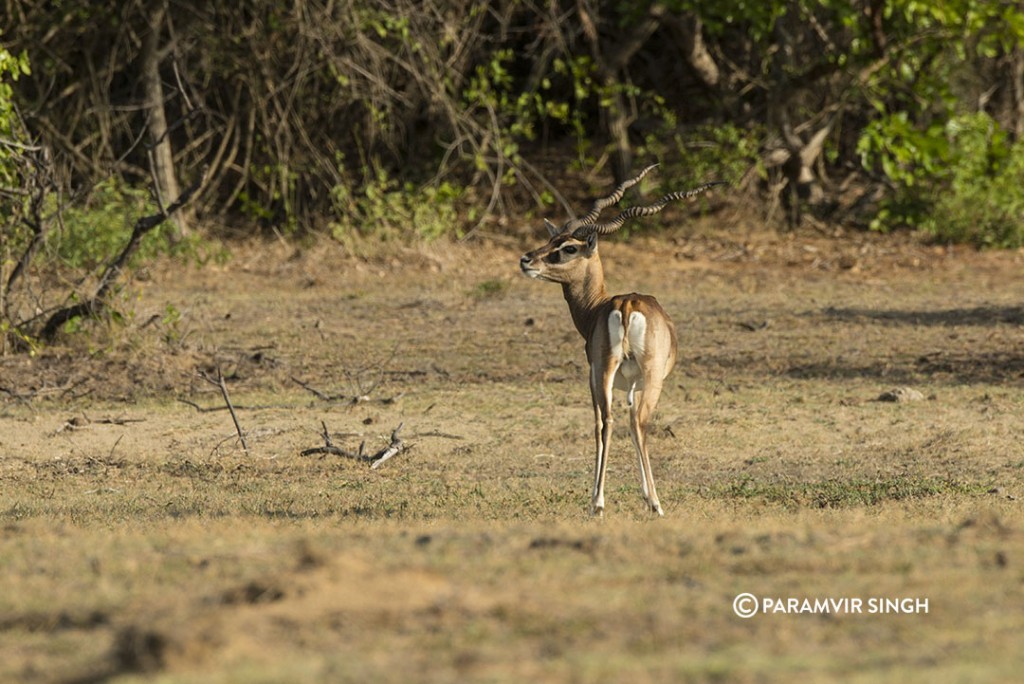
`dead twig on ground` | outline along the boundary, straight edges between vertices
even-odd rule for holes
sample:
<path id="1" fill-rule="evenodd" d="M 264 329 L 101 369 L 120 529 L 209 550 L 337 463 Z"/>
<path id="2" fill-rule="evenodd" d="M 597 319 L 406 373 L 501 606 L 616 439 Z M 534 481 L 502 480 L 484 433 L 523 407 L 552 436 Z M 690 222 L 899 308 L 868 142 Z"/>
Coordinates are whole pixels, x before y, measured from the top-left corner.
<path id="1" fill-rule="evenodd" d="M 121 417 L 115 418 L 111 417 L 92 419 L 83 413 L 81 417 L 75 416 L 69 419 L 52 434 L 58 434 L 65 431 L 72 431 L 79 430 L 94 424 L 101 425 L 113 425 L 122 426 L 130 423 L 145 422 L 145 418 L 137 418 L 133 419 Z"/>
<path id="2" fill-rule="evenodd" d="M 398 435 L 405 423 L 401 423 L 392 431 L 389 444 L 372 455 L 365 455 L 365 440 L 360 444 L 358 452 L 354 454 L 344 450 L 334 444 L 325 422 L 321 420 L 322 430 L 321 434 L 325 445 L 302 450 L 299 455 L 306 456 L 319 454 L 323 455 L 328 454 L 347 457 L 362 461 L 370 461 L 370 469 L 376 469 L 382 464 L 399 453 L 410 449 L 413 445 L 406 445 Z"/>
<path id="3" fill-rule="evenodd" d="M 108 460 L 113 460 L 113 456 L 115 451 L 120 443 L 124 437 L 124 434 L 122 434 L 117 439 L 112 447 L 108 456 Z"/>
<path id="4" fill-rule="evenodd" d="M 205 407 L 191 400 L 180 397 L 176 400 L 193 408 L 200 413 L 209 413 L 223 411 L 228 411 L 227 405 L 220 405 Z M 239 404 L 233 406 L 237 410 L 261 410 L 284 409 L 291 409 L 295 407 L 286 404 L 250 405 Z"/>
<path id="5" fill-rule="evenodd" d="M 384 381 L 387 367 L 394 359 L 399 349 L 399 343 L 396 342 L 387 357 L 375 364 L 366 366 L 353 370 L 344 370 L 343 372 L 354 390 L 354 394 L 351 401 L 355 404 L 372 400 L 370 396 L 380 385 Z M 379 400 L 383 403 L 388 404 L 397 400 L 396 398 Z M 364 382 L 368 376 L 372 376 L 369 382 Z"/>
<path id="6" fill-rule="evenodd" d="M 120 426 L 132 423 L 145 422 L 146 418 L 110 417 L 93 419 L 84 414 L 83 415 L 89 423 L 95 424 L 116 425 Z"/>
<path id="7" fill-rule="evenodd" d="M 208 374 L 203 371 L 199 372 L 200 377 L 219 388 L 227 408 L 230 413 L 232 419 L 243 450 L 248 454 L 248 447 L 234 407 L 232 404 L 222 371 L 218 367 L 216 379 L 211 378 Z"/>
<path id="8" fill-rule="evenodd" d="M 416 437 L 435 437 L 454 440 L 465 440 L 465 436 L 433 430 L 426 432 L 419 433 L 413 436 Z"/>
<path id="9" fill-rule="evenodd" d="M 88 394 L 88 391 L 82 394 L 76 395 L 72 393 L 78 387 L 86 382 L 85 377 L 69 382 L 63 385 L 54 387 L 45 387 L 24 392 L 19 391 L 7 386 L 0 386 L 0 391 L 16 401 L 20 402 L 24 404 L 28 404 L 37 397 L 55 394 L 59 394 L 62 398 L 70 393 L 73 398 L 79 398 Z"/>
<path id="10" fill-rule="evenodd" d="M 394 403 L 401 399 L 405 394 L 404 392 L 398 394 L 390 397 L 386 397 L 378 399 L 372 399 L 368 394 L 361 391 L 358 394 L 351 396 L 340 393 L 329 394 L 292 375 L 291 380 L 309 392 L 322 401 L 331 402 L 346 402 L 354 405 L 357 404 L 376 401 L 384 405 L 389 405 Z M 369 391 L 375 388 L 377 383 L 374 384 Z"/>
<path id="11" fill-rule="evenodd" d="M 316 447 L 304 450 L 299 454 L 305 456 L 317 454 L 329 454 L 354 458 L 361 460 L 365 458 L 364 452 L 365 440 L 360 445 L 358 453 L 352 454 L 343 450 L 335 445 L 332 440 L 325 421 L 321 421 L 322 429 L 321 435 L 324 440 L 324 445 L 320 447 Z"/>
<path id="12" fill-rule="evenodd" d="M 22 393 L 5 386 L 0 386 L 0 392 L 1 392 L 7 395 L 12 399 L 23 404 L 29 404 L 36 394 L 35 392 L 26 393 Z"/>
<path id="13" fill-rule="evenodd" d="M 328 394 L 314 387 L 300 379 L 294 376 L 291 376 L 291 380 L 321 400 L 329 402 L 340 401 L 346 399 L 345 395 L 339 393 L 335 394 Z"/>
<path id="14" fill-rule="evenodd" d="M 380 451 L 372 457 L 371 469 L 376 469 L 386 461 L 407 448 L 402 440 L 398 437 L 398 433 L 402 428 L 405 423 L 401 423 L 392 431 L 391 440 L 388 446 Z"/>

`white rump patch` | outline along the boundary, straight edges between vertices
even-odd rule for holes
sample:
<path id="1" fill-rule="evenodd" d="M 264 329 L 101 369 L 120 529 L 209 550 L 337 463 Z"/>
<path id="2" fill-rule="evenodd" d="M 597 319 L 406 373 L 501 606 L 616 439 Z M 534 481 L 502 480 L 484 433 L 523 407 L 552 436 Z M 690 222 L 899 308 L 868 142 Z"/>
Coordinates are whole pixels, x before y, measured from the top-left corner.
<path id="1" fill-rule="evenodd" d="M 634 357 L 641 358 L 645 355 L 645 344 L 646 326 L 647 322 L 645 316 L 638 311 L 633 311 L 630 316 L 627 333 L 628 334 L 630 351 Z"/>
<path id="2" fill-rule="evenodd" d="M 623 327 L 621 311 L 611 311 L 608 320 L 611 356 L 621 361 L 614 379 L 614 387 L 630 392 L 629 401 L 632 405 L 632 395 L 635 390 L 642 390 L 644 386 L 640 362 L 645 352 L 646 317 L 638 311 L 632 312 L 629 318 L 628 326 Z"/>

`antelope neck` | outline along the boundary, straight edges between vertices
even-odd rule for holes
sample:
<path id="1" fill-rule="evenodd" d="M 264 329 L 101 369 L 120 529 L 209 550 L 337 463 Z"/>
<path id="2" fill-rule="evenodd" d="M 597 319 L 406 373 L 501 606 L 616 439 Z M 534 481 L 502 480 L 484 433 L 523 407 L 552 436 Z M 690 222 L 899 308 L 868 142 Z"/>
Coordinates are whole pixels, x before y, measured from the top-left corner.
<path id="1" fill-rule="evenodd" d="M 588 263 L 582 278 L 575 279 L 562 285 L 564 297 L 569 306 L 572 319 L 577 329 L 584 339 L 589 340 L 601 309 L 610 299 L 605 286 L 602 265 L 599 256 L 595 255 Z"/>

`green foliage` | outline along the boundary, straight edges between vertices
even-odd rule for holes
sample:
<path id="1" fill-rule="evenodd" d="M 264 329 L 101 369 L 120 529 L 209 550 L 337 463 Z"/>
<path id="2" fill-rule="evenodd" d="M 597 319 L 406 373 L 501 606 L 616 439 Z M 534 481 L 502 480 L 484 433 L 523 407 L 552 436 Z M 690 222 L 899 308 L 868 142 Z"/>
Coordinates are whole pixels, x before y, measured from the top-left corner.
<path id="1" fill-rule="evenodd" d="M 160 321 L 160 328 L 163 332 L 163 338 L 165 343 L 170 347 L 176 347 L 181 343 L 185 336 L 182 324 L 182 316 L 180 310 L 172 304 L 168 303 L 165 308 L 164 314 Z"/>
<path id="2" fill-rule="evenodd" d="M 119 252 L 128 241 L 135 222 L 141 216 L 154 213 L 158 210 L 146 191 L 129 187 L 122 181 L 112 177 L 97 185 L 82 205 L 69 207 L 63 214 L 63 230 L 50 233 L 47 247 L 68 267 L 90 270 L 97 268 Z M 159 250 L 161 226 L 144 239 L 136 258 L 152 258 Z"/>
<path id="3" fill-rule="evenodd" d="M 13 55 L 0 44 L 0 139 L 15 143 L 22 140 L 22 133 L 14 105 L 14 92 L 11 84 L 18 80 L 20 76 L 31 74 L 27 53 L 23 51 L 18 55 Z M 0 187 L 9 187 L 16 184 L 18 176 L 15 159 L 20 152 L 17 148 L 8 144 L 0 144 Z"/>
<path id="4" fill-rule="evenodd" d="M 952 148 L 946 122 L 982 107 L 1010 131 L 1021 117 L 1009 84 L 1024 41 L 1024 8 L 1018 3 L 975 0 L 678 0 L 598 3 L 588 12 L 570 4 L 448 0 L 305 3 L 300 13 L 266 0 L 235 5 L 168 6 L 168 22 L 195 39 L 175 53 L 176 64 L 201 85 L 186 113 L 182 98 L 167 98 L 172 141 L 186 168 L 199 159 L 221 159 L 203 195 L 255 227 L 293 233 L 327 219 L 338 233 L 439 235 L 476 221 L 485 210 L 515 215 L 552 199 L 562 161 L 589 171 L 611 152 L 616 171 L 631 154 L 635 166 L 655 160 L 663 163 L 659 181 L 675 187 L 711 177 L 734 179 L 758 164 L 759 155 L 820 131 L 829 131 L 823 152 L 807 167 L 823 206 L 837 199 L 838 177 L 859 159 L 885 179 L 891 190 L 873 226 L 928 225 L 940 197 L 979 197 L 967 188 L 969 161 L 952 188 L 959 164 L 973 153 Z M 125 150 L 123 169 L 142 169 L 148 163 L 137 139 L 143 115 L 117 101 L 138 76 L 140 33 L 151 19 L 144 5 L 18 2 L 9 27 L 11 52 L 0 52 L 0 138 L 10 113 L 11 82 L 28 72 L 26 49 L 39 75 L 20 79 L 15 90 L 32 103 L 36 132 L 79 179 L 90 179 Z M 705 50 L 685 54 L 688 31 L 698 25 Z M 1012 184 L 1014 163 L 991 169 L 991 181 Z M 990 228 L 992 239 L 969 238 L 988 244 L 1013 243 L 1004 228 Z M 338 154 L 358 163 L 340 175 L 333 162 Z M 81 83 L 114 83 L 103 93 Z M 0 146 L 0 182 L 9 150 Z"/>
<path id="5" fill-rule="evenodd" d="M 255 184 L 262 192 L 241 191 L 238 200 L 240 212 L 261 225 L 273 224 L 283 229 L 286 234 L 292 234 L 298 229 L 297 192 L 299 174 L 282 162 L 249 167 L 250 174 Z M 263 150 L 269 157 L 273 156 L 270 150 Z"/>
<path id="6" fill-rule="evenodd" d="M 542 87 L 547 95 L 546 113 L 552 121 L 569 126 L 575 141 L 578 159 L 582 161 L 585 152 L 587 137 L 587 120 L 585 114 L 584 102 L 589 98 L 594 86 L 594 61 L 588 56 L 584 55 L 568 59 L 554 59 L 552 66 L 552 73 L 542 81 Z M 559 99 L 559 93 L 565 93 L 565 99 Z M 565 82 L 564 86 L 558 87 L 559 81 Z"/>
<path id="7" fill-rule="evenodd" d="M 686 174 L 683 182 L 693 184 L 714 180 L 723 180 L 734 184 L 751 168 L 755 167 L 762 178 L 765 174 L 760 157 L 760 146 L 765 134 L 760 126 L 742 128 L 730 123 L 723 123 L 718 125 L 706 125 L 674 134 L 674 141 L 680 155 L 679 166 Z"/>
<path id="8" fill-rule="evenodd" d="M 897 185 L 911 188 L 926 182 L 944 169 L 949 160 L 949 145 L 941 123 L 935 122 L 923 128 L 912 124 L 906 111 L 900 111 L 892 114 L 876 118 L 865 127 L 858 142 L 857 150 L 865 167 L 879 167 L 884 175 Z"/>
<path id="9" fill-rule="evenodd" d="M 1016 248 L 1024 245 L 1024 140 L 1011 144 L 1007 136 L 987 115 L 979 114 L 951 121 L 947 128 L 951 162 L 946 174 L 949 178 L 948 186 L 935 193 L 929 214 L 921 226 L 940 240 L 948 242 L 968 242 L 980 247 Z"/>
<path id="10" fill-rule="evenodd" d="M 482 300 L 500 299 L 507 295 L 509 290 L 509 284 L 506 280 L 494 279 L 488 279 L 478 283 L 469 291 L 469 295 L 476 300 Z"/>
<path id="11" fill-rule="evenodd" d="M 537 140 L 542 128 L 554 127 L 567 130 L 576 143 L 577 162 L 584 164 L 590 143 L 589 135 L 592 125 L 587 113 L 587 103 L 592 100 L 606 101 L 611 94 L 609 87 L 597 85 L 593 59 L 587 55 L 553 59 L 549 70 L 528 90 L 521 81 L 512 77 L 516 56 L 511 49 L 499 49 L 488 56 L 487 61 L 477 65 L 465 88 L 458 95 L 467 113 L 481 118 L 495 135 L 496 141 L 478 149 L 475 164 L 477 169 L 484 169 L 494 153 L 515 163 L 520 162 L 520 144 Z M 514 168 L 508 167 L 502 180 L 505 185 L 515 184 Z"/>
<path id="12" fill-rule="evenodd" d="M 911 125 L 905 112 L 878 119 L 865 129 L 858 146 L 865 166 L 878 166 L 896 188 L 894 195 L 884 203 L 871 225 L 873 229 L 883 231 L 902 226 L 921 228 L 946 242 L 965 242 L 988 247 L 1017 247 L 1024 244 L 1024 141 L 1013 142 L 987 114 L 980 113 L 955 117 L 945 124 L 933 123 L 923 129 Z"/>
<path id="13" fill-rule="evenodd" d="M 347 185 L 341 184 L 334 187 L 331 192 L 334 216 L 330 225 L 332 237 L 343 241 L 352 235 L 373 236 L 383 240 L 392 240 L 414 235 L 421 239 L 432 240 L 448 234 L 457 233 L 458 227 L 457 203 L 463 193 L 462 189 L 446 182 L 418 187 L 409 182 L 400 183 L 379 168 L 372 181 L 367 183 L 357 192 L 352 192 Z"/>
<path id="14" fill-rule="evenodd" d="M 49 232 L 46 248 L 66 267 L 83 270 L 94 270 L 106 264 L 125 247 L 139 218 L 156 213 L 159 209 L 147 190 L 132 187 L 115 177 L 111 177 L 96 185 L 83 203 L 71 206 L 64 210 L 61 223 L 64 229 Z M 145 263 L 164 253 L 203 264 L 210 260 L 221 263 L 227 256 L 226 251 L 197 234 L 172 242 L 173 222 L 168 220 L 144 236 L 130 264 Z"/>
<path id="15" fill-rule="evenodd" d="M 7 320 L 0 320 L 0 340 L 13 342 L 13 346 L 23 350 L 30 356 L 35 356 L 41 347 L 39 340 L 38 340 L 20 327 Z"/>
<path id="16" fill-rule="evenodd" d="M 13 84 L 20 76 L 31 74 L 27 56 L 24 51 L 15 57 L 0 44 L 0 190 L 11 190 L 16 192 L 21 189 L 23 172 L 26 165 L 21 145 L 27 143 L 15 106 Z M 4 193 L 0 195 L 0 248 L 9 253 L 18 248 L 27 237 L 26 230 L 17 217 L 22 213 L 26 197 Z M 8 255 L 0 253 L 0 260 Z"/>
<path id="17" fill-rule="evenodd" d="M 538 101 L 526 93 L 517 94 L 514 90 L 514 83 L 508 68 L 513 56 L 512 50 L 502 49 L 493 53 L 488 61 L 477 65 L 462 93 L 463 102 L 470 114 L 479 108 L 485 116 L 499 121 L 498 131 L 501 135 L 499 141 L 490 145 L 501 155 L 507 158 L 517 159 L 519 150 L 517 138 L 531 139 L 535 134 L 534 126 Z M 481 155 L 491 152 L 483 147 L 476 159 L 477 166 L 482 168 L 486 162 Z"/>
<path id="18" fill-rule="evenodd" d="M 927 215 L 931 205 L 929 194 L 938 177 L 948 166 L 950 149 L 941 124 L 932 124 L 923 129 L 912 124 L 906 112 L 897 112 L 890 115 L 877 117 L 864 128 L 858 141 L 857 150 L 865 168 L 878 168 L 896 189 L 895 193 L 885 200 L 870 225 L 873 230 L 887 232 L 893 228 L 904 226 L 917 227 Z"/>
<path id="19" fill-rule="evenodd" d="M 857 151 L 865 168 L 882 173 L 893 189 L 870 224 L 873 229 L 883 231 L 905 226 L 923 229 L 942 241 L 969 242 L 979 246 L 1013 247 L 1022 244 L 1021 209 L 1024 204 L 1022 182 L 1024 148 L 1013 142 L 987 113 L 974 111 L 973 101 L 980 97 L 977 64 L 1013 53 L 1024 40 L 1024 10 L 1011 4 L 948 0 L 929 2 L 898 0 L 886 5 L 886 16 L 892 35 L 912 37 L 891 62 L 874 72 L 869 80 L 868 99 L 875 113 L 859 137 Z"/>

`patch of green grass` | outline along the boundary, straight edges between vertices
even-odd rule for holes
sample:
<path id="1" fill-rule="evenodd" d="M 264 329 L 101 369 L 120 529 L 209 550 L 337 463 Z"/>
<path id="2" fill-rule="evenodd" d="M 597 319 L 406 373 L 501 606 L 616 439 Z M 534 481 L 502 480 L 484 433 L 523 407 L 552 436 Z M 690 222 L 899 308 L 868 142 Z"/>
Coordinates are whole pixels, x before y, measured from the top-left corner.
<path id="1" fill-rule="evenodd" d="M 477 284 L 470 292 L 470 296 L 476 299 L 482 300 L 499 298 L 505 296 L 509 289 L 509 285 L 508 281 L 497 279 L 488 279 Z"/>
<path id="2" fill-rule="evenodd" d="M 846 508 L 860 506 L 874 506 L 882 503 L 918 499 L 937 496 L 978 496 L 989 490 L 989 484 L 964 482 L 951 479 L 932 477 L 919 478 L 898 476 L 889 478 L 840 480 L 832 479 L 813 482 L 764 482 L 746 478 L 712 487 L 704 493 L 709 498 L 756 500 L 774 504 L 780 504 L 788 508 Z"/>

